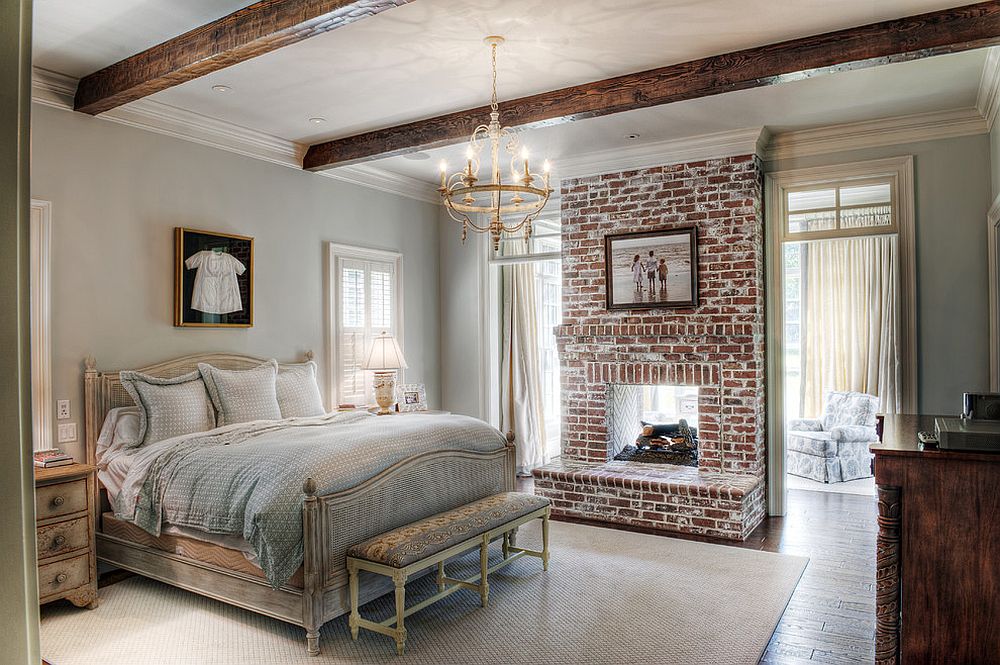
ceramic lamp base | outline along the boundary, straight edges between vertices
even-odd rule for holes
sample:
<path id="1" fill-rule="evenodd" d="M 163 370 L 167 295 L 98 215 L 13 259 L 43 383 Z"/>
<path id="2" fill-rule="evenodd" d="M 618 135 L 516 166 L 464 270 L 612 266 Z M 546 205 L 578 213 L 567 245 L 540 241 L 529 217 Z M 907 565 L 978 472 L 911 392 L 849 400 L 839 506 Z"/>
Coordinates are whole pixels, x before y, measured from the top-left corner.
<path id="1" fill-rule="evenodd" d="M 382 372 L 376 371 L 374 374 L 374 382 L 375 398 L 379 408 L 377 415 L 388 415 L 392 413 L 391 408 L 395 402 L 395 385 L 396 373 L 393 371 Z"/>

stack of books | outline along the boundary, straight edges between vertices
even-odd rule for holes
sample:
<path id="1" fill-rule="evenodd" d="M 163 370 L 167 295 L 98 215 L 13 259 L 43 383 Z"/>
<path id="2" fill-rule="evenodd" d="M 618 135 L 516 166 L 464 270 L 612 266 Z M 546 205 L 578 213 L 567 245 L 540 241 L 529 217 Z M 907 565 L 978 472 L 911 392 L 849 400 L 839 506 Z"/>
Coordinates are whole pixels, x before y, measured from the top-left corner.
<path id="1" fill-rule="evenodd" d="M 52 449 L 36 451 L 33 455 L 35 466 L 45 468 L 55 467 L 73 464 L 75 459 L 58 449 Z"/>

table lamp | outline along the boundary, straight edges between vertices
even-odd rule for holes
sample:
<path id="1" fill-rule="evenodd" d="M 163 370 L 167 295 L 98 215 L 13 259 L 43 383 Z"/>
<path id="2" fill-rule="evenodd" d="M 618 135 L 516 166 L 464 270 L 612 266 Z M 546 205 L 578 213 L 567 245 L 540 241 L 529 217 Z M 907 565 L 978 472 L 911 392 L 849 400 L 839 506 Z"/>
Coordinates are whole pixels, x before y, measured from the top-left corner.
<path id="1" fill-rule="evenodd" d="M 397 371 L 408 367 L 398 343 L 393 335 L 383 332 L 374 339 L 371 349 L 362 368 L 374 371 L 374 385 L 376 401 L 379 407 L 378 415 L 390 415 L 390 408 L 395 402 L 395 382 Z"/>

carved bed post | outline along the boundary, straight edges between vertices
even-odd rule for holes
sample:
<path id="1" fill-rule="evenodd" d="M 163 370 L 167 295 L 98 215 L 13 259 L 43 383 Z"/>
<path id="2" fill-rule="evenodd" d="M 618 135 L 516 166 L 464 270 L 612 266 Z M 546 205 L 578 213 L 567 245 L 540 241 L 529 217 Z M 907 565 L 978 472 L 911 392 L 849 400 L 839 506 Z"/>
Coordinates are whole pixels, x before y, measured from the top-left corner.
<path id="1" fill-rule="evenodd" d="M 876 665 L 898 665 L 899 661 L 901 593 L 900 575 L 901 515 L 900 488 L 880 485 L 876 488 L 878 492 L 878 524 L 876 574 L 876 624 L 875 661 Z"/>
<path id="2" fill-rule="evenodd" d="M 319 631 L 323 621 L 323 595 L 322 554 L 324 550 L 319 513 L 319 503 L 316 495 L 317 487 L 314 479 L 308 478 L 303 485 L 304 498 L 302 515 L 304 548 L 303 557 L 303 622 L 306 632 L 308 654 L 316 657 L 319 653 Z"/>
<path id="3" fill-rule="evenodd" d="M 517 475 L 515 432 L 511 429 L 506 432 L 506 440 L 510 478 L 508 485 L 507 491 L 516 491 Z M 505 538 L 504 542 L 506 547 L 516 547 L 517 527 L 509 531 L 509 535 Z"/>

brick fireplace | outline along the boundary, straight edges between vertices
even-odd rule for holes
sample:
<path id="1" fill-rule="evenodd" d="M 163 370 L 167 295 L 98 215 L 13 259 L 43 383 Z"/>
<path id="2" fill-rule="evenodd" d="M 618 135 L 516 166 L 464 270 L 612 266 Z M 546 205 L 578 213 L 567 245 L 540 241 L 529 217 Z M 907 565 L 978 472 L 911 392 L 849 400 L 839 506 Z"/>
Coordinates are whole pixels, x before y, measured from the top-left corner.
<path id="1" fill-rule="evenodd" d="M 582 178 L 561 183 L 563 324 L 556 330 L 562 371 L 562 456 L 558 461 L 534 471 L 536 492 L 553 499 L 553 514 L 736 539 L 744 539 L 764 517 L 765 438 L 763 261 L 761 165 L 755 156 L 747 155 Z M 699 304 L 696 308 L 608 311 L 605 301 L 604 235 L 615 233 L 670 228 L 697 224 Z M 697 386 L 699 449 L 699 467 L 610 461 L 614 453 L 608 425 L 608 392 L 613 384 Z"/>

